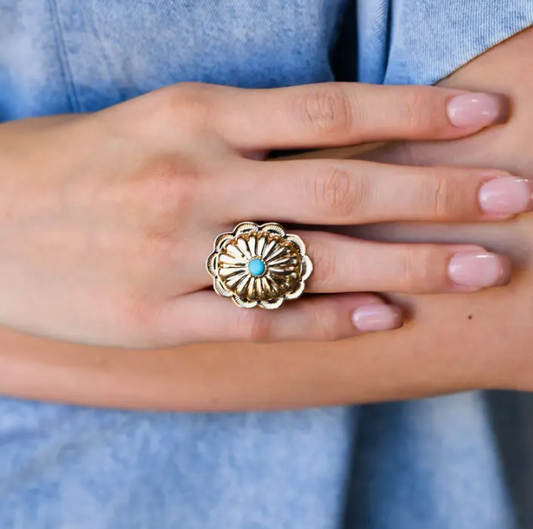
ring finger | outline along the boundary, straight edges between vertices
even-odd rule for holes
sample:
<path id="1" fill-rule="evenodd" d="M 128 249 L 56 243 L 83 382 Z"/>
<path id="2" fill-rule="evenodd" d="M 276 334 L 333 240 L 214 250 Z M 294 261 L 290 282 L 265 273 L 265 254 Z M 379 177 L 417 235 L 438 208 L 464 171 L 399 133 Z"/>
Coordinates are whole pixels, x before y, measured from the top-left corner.
<path id="1" fill-rule="evenodd" d="M 335 234 L 315 232 L 298 232 L 307 245 L 307 252 L 314 264 L 314 270 L 305 291 L 319 293 L 362 292 L 395 292 L 418 293 L 457 292 L 469 292 L 489 287 L 504 285 L 510 280 L 510 264 L 506 257 L 494 254 L 474 245 L 402 244 L 392 244 L 366 241 Z"/>

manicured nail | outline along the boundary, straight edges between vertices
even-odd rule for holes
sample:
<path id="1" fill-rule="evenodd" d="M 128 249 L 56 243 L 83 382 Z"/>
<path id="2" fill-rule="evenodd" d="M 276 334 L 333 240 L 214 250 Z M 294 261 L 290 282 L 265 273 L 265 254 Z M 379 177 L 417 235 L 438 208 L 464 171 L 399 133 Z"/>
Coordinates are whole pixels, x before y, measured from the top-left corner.
<path id="1" fill-rule="evenodd" d="M 526 180 L 513 177 L 502 177 L 495 178 L 487 182 L 480 188 L 478 196 L 480 206 L 483 212 L 495 215 L 512 215 L 528 211 L 531 207 L 532 195 L 532 189 L 530 183 Z"/>
<path id="2" fill-rule="evenodd" d="M 474 127 L 484 127 L 492 124 L 504 122 L 507 118 L 508 109 L 507 104 L 505 99 L 497 95 L 485 93 L 470 93 L 456 96 L 449 100 L 447 110 L 448 116 L 451 124 L 457 127 L 467 128 Z"/>
<path id="3" fill-rule="evenodd" d="M 368 305 L 360 307 L 353 312 L 352 319 L 354 325 L 360 332 L 371 332 L 395 329 L 402 325 L 402 316 L 399 308 L 387 305 Z"/>
<path id="4" fill-rule="evenodd" d="M 510 274 L 510 265 L 508 260 L 504 257 L 492 253 L 476 252 L 463 252 L 455 255 L 449 262 L 448 271 L 449 277 L 454 283 L 458 285 L 475 289 L 506 284 L 509 280 Z"/>

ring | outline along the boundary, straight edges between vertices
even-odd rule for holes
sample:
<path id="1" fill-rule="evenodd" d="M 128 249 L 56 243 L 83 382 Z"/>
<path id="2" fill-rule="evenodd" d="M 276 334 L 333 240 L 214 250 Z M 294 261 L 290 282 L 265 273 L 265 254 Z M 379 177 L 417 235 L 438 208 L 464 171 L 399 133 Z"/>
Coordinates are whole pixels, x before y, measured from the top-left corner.
<path id="1" fill-rule="evenodd" d="M 207 271 L 212 276 L 214 291 L 221 296 L 231 298 L 237 306 L 244 308 L 260 307 L 266 309 L 277 309 L 287 300 L 297 299 L 304 292 L 306 280 L 310 277 L 314 266 L 306 253 L 305 243 L 297 235 L 287 234 L 281 225 L 274 223 L 259 225 L 252 222 L 244 222 L 237 225 L 233 232 L 220 234 L 214 241 L 214 250 L 207 259 L 206 264 Z"/>

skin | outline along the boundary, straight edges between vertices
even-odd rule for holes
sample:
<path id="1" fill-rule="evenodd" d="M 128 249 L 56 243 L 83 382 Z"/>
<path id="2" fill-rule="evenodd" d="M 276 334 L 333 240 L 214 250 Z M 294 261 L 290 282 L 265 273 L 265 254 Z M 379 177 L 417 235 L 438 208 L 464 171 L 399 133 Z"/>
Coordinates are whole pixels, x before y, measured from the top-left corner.
<path id="1" fill-rule="evenodd" d="M 448 263 L 466 252 L 486 252 L 480 246 L 384 244 L 326 232 L 298 230 L 316 267 L 305 287 L 308 293 L 323 294 L 285 305 L 282 311 L 241 310 L 214 292 L 204 264 L 218 234 L 230 231 L 244 219 L 275 219 L 284 223 L 347 225 L 396 220 L 438 220 L 491 221 L 495 216 L 480 206 L 478 191 L 501 181 L 516 181 L 498 170 L 404 167 L 358 160 L 284 160 L 274 164 L 256 158 L 266 150 L 362 143 L 378 139 L 451 139 L 475 133 L 498 117 L 496 111 L 489 116 L 477 112 L 482 122 L 454 124 L 449 107 L 473 95 L 453 90 L 424 87 L 373 87 L 369 85 L 333 83 L 267 90 L 248 90 L 186 82 L 159 90 L 97 113 L 61 118 L 21 120 L 0 126 L 0 256 L 0 322 L 21 331 L 79 343 L 138 348 L 147 348 L 222 340 L 272 341 L 341 339 L 360 334 L 350 315 L 381 300 L 358 291 L 461 292 L 508 282 L 509 274 L 505 259 L 488 255 L 498 273 L 487 282 L 462 284 L 447 273 Z M 522 211 L 528 207 L 529 183 L 519 181 L 525 196 Z M 500 100 L 488 95 L 490 107 Z"/>
<path id="2" fill-rule="evenodd" d="M 334 343 L 302 343 L 269 345 L 223 344 L 199 345 L 147 352 L 76 346 L 24 336 L 5 330 L 1 333 L 0 390 L 4 395 L 109 407 L 185 410 L 234 410 L 264 408 L 275 409 L 420 397 L 476 388 L 496 388 L 533 389 L 533 362 L 529 350 L 532 338 L 533 272 L 530 262 L 533 252 L 533 214 L 515 220 L 489 225 L 394 225 L 369 228 L 364 235 L 390 240 L 435 240 L 476 243 L 510 255 L 514 265 L 514 279 L 508 287 L 484 291 L 471 295 L 392 296 L 413 318 L 400 330 L 363 336 Z M 399 144 L 368 156 L 408 164 L 436 164 L 449 163 L 481 167 L 496 166 L 518 175 L 533 177 L 533 154 L 530 148 L 530 126 L 533 109 L 530 93 L 533 82 L 533 57 L 529 52 L 533 43 L 533 31 L 526 31 L 469 63 L 443 83 L 448 86 L 499 92 L 510 96 L 513 103 L 510 123 L 471 138 L 445 143 Z"/>

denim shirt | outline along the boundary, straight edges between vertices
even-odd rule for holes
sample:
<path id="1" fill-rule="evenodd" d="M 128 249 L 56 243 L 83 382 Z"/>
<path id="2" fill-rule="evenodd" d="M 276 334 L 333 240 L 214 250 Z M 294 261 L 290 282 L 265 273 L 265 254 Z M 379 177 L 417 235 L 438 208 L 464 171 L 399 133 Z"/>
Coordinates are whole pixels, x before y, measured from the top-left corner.
<path id="1" fill-rule="evenodd" d="M 342 407 L 285 412 L 217 414 L 124 412 L 31 402 L 0 397 L 0 529 L 448 529 L 511 529 L 515 521 L 482 393 L 470 393 L 427 400 L 360 407 Z M 182 81 L 200 81 L 248 87 L 276 87 L 340 79 L 375 83 L 432 84 L 489 48 L 533 23 L 533 0 L 327 0 L 0 0 L 0 121 L 43 115 L 98 110 L 162 86 Z"/>

